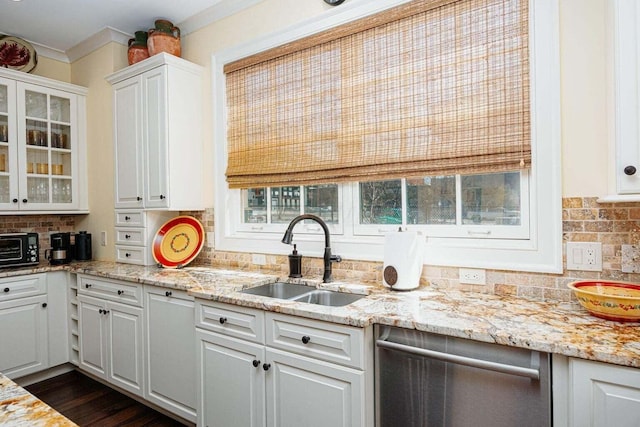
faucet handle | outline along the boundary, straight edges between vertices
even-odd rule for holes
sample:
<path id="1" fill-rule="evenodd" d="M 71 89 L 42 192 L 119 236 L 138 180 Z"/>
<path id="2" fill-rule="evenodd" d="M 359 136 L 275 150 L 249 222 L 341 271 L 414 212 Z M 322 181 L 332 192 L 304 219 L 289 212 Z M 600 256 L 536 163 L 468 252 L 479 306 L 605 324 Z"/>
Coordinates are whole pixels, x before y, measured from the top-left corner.
<path id="1" fill-rule="evenodd" d="M 341 256 L 339 255 L 331 255 L 330 260 L 332 262 L 341 262 L 342 260 Z"/>

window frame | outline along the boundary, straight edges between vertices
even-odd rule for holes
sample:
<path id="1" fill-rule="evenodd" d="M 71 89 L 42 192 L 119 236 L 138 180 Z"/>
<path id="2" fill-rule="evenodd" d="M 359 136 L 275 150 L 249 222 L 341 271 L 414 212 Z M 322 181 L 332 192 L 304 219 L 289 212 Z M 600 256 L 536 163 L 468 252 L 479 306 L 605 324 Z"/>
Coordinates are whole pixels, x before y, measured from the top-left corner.
<path id="1" fill-rule="evenodd" d="M 529 0 L 530 89 L 532 154 L 528 198 L 529 214 L 529 238 L 457 238 L 427 235 L 424 263 L 430 265 L 557 273 L 562 272 L 562 251 L 560 129 L 559 0 Z M 268 229 L 252 230 L 241 222 L 242 203 L 240 190 L 229 190 L 224 175 L 227 166 L 226 123 L 226 103 L 224 65 L 239 59 L 371 14 L 377 13 L 411 0 L 385 0 L 377 2 L 355 1 L 332 10 L 318 18 L 305 21 L 262 38 L 217 52 L 212 55 L 212 95 L 215 156 L 214 189 L 215 248 L 219 250 L 255 253 L 288 254 L 292 248 L 280 242 L 286 224 L 276 224 Z M 357 235 L 351 223 L 357 219 L 358 213 L 351 202 L 355 196 L 353 185 L 342 185 L 342 210 L 344 230 L 332 229 L 332 251 L 346 259 L 373 261 L 383 261 L 383 235 Z M 295 231 L 299 250 L 306 256 L 323 256 L 323 237 L 312 227 L 307 228 L 300 224 Z"/>

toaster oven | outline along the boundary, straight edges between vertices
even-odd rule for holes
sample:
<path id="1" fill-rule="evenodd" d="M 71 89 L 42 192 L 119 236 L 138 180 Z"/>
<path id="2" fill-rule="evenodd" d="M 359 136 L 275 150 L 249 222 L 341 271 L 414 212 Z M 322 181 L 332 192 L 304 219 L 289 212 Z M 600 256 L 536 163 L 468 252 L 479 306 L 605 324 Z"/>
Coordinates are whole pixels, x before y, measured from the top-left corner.
<path id="1" fill-rule="evenodd" d="M 0 267 L 15 267 L 33 265 L 39 263 L 39 241 L 37 233 L 8 233 L 0 234 Z"/>

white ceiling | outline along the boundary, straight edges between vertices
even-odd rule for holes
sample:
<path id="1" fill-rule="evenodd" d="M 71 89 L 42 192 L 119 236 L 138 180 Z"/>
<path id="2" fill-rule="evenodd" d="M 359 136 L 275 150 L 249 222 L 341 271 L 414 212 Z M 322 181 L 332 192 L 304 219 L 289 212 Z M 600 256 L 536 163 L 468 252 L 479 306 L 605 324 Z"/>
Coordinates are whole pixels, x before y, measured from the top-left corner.
<path id="1" fill-rule="evenodd" d="M 224 0 L 22 0 L 0 0 L 0 33 L 19 37 L 32 43 L 53 49 L 61 52 L 65 52 L 95 34 L 108 27 L 130 35 L 139 30 L 147 30 L 153 27 L 156 19 L 163 18 L 178 24 L 211 8 Z M 225 0 L 235 2 L 239 0 Z"/>

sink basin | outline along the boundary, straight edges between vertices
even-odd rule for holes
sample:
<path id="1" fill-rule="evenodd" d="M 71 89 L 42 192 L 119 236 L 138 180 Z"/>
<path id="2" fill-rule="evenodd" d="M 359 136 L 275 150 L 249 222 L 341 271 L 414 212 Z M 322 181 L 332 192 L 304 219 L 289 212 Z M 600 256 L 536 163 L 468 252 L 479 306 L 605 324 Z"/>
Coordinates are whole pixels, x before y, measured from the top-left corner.
<path id="1" fill-rule="evenodd" d="M 303 302 L 327 306 L 333 306 L 335 307 L 348 305 L 362 298 L 363 295 L 354 294 L 324 290 L 315 290 L 290 299 L 294 301 Z"/>
<path id="2" fill-rule="evenodd" d="M 269 297 L 283 299 L 290 299 L 292 298 L 314 290 L 315 289 L 305 285 L 281 282 L 274 282 L 276 283 L 267 284 L 242 290 L 241 292 L 244 293 Z"/>
<path id="3" fill-rule="evenodd" d="M 317 289 L 304 285 L 282 282 L 276 282 L 242 290 L 242 293 L 250 294 L 313 304 L 337 307 L 347 305 L 361 299 L 364 295 L 353 294 L 334 291 Z"/>

